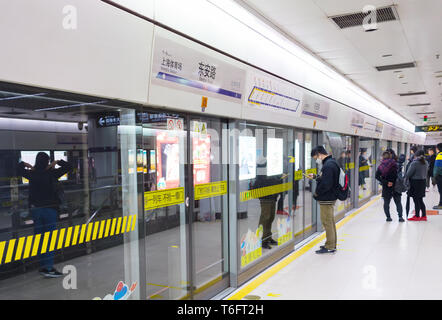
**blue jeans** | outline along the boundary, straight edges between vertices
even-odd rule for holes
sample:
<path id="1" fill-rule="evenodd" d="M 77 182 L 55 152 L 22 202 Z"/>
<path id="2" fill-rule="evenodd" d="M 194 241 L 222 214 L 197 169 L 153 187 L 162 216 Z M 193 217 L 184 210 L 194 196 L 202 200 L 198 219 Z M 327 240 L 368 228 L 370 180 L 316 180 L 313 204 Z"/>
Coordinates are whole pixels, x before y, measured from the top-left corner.
<path id="1" fill-rule="evenodd" d="M 32 218 L 34 222 L 34 234 L 41 234 L 41 237 L 39 247 L 39 252 L 40 252 L 43 239 L 44 233 L 51 232 L 51 236 L 48 243 L 50 243 L 52 235 L 52 231 L 56 229 L 57 215 L 57 210 L 50 208 L 32 208 L 31 211 Z M 54 267 L 53 266 L 55 251 L 44 253 L 39 255 L 39 260 L 41 267 L 50 270 Z"/>

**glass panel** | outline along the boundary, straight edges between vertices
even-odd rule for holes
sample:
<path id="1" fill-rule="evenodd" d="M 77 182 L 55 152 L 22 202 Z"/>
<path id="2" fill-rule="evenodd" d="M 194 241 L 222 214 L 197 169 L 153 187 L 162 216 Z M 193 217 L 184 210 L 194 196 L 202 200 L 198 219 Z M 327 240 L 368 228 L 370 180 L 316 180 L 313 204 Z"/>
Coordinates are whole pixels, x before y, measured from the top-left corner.
<path id="1" fill-rule="evenodd" d="M 345 171 L 349 166 L 348 162 L 346 146 L 346 141 L 345 137 L 337 133 L 328 132 L 324 132 L 324 146 L 328 154 L 332 155 L 332 156 L 337 162 L 340 168 Z M 346 210 L 345 201 L 337 200 L 335 208 L 335 216 L 343 214 Z"/>
<path id="2" fill-rule="evenodd" d="M 374 168 L 373 164 L 377 163 L 374 150 L 375 146 L 374 140 L 362 137 L 360 138 L 359 163 L 359 177 L 358 181 L 359 187 L 359 200 L 363 200 L 369 198 L 373 193 L 372 189 L 374 176 Z"/>
<path id="3" fill-rule="evenodd" d="M 227 276 L 229 268 L 228 253 L 228 204 L 227 145 L 227 124 L 215 119 L 196 119 L 191 121 L 191 150 L 193 169 L 194 195 L 195 199 L 192 229 L 192 244 L 194 260 L 194 279 L 195 293 L 198 293 L 204 289 L 213 285 Z"/>
<path id="4" fill-rule="evenodd" d="M 281 246 L 293 239 L 292 209 L 291 196 L 287 196 L 292 191 L 294 175 L 289 166 L 293 140 L 292 130 L 258 125 L 242 122 L 239 126 L 240 131 L 239 142 L 239 179 L 240 201 L 238 209 L 238 224 L 240 239 L 239 244 L 242 268 L 271 253 L 275 246 Z"/>
<path id="5" fill-rule="evenodd" d="M 188 248 L 186 230 L 187 226 L 185 200 L 187 192 L 186 185 L 187 140 L 186 121 L 181 115 L 151 112 L 145 112 L 143 124 L 143 147 L 139 152 L 139 159 L 144 177 L 144 206 L 146 219 L 145 223 L 146 229 L 146 253 L 147 295 L 148 299 L 182 299 L 188 298 L 188 290 L 189 286 L 187 250 Z"/>
<path id="6" fill-rule="evenodd" d="M 376 154 L 377 156 L 376 171 L 382 161 L 382 153 L 387 150 L 388 146 L 388 142 L 385 140 L 379 140 L 377 144 L 378 148 L 377 152 Z M 376 182 L 377 188 L 377 193 L 383 192 L 382 191 L 382 185 L 378 182 Z"/>
<path id="7" fill-rule="evenodd" d="M 294 232 L 295 242 L 297 243 L 303 240 L 304 220 L 304 193 L 305 183 L 304 176 L 301 174 L 304 173 L 303 168 L 304 157 L 303 156 L 303 132 L 295 131 L 295 153 L 294 151 L 295 158 L 295 166 L 294 170 L 295 174 L 294 180 L 293 195 L 293 200 L 294 220 Z"/>
<path id="8" fill-rule="evenodd" d="M 317 228 L 317 221 L 316 212 L 315 208 L 316 204 L 313 199 L 313 192 L 316 187 L 316 181 L 304 177 L 304 193 L 305 197 L 304 216 L 304 238 L 316 232 Z M 314 146 L 315 141 L 313 140 L 314 136 L 312 132 L 309 131 L 305 133 L 305 142 L 304 165 L 306 174 L 313 173 L 317 175 L 318 171 L 315 160 L 311 156 L 311 152 Z"/>
<path id="9" fill-rule="evenodd" d="M 354 180 L 353 178 L 355 174 L 355 161 L 354 154 L 355 156 L 354 147 L 354 138 L 350 136 L 347 136 L 345 140 L 346 140 L 346 150 L 345 154 L 346 158 L 345 171 L 347 173 L 349 177 L 349 181 L 350 185 L 349 186 L 349 197 L 345 202 L 346 211 L 351 209 L 354 208 L 353 200 L 353 196 L 352 195 L 354 191 L 355 193 Z"/>
<path id="10" fill-rule="evenodd" d="M 0 264 L 1 286 L 8 289 L 0 292 L 0 299 L 140 299 L 141 295 L 138 230 L 139 195 L 137 165 L 134 157 L 137 147 L 137 112 L 131 106 L 118 102 L 21 86 L 2 84 L 0 88 L 0 97 L 5 98 L 2 102 L 0 124 L 2 135 L 0 146 L 0 188 L 1 192 L 0 221 Z M 64 281 L 44 278 L 62 276 Z M 14 112 L 5 114 L 11 110 L 14 106 Z"/>

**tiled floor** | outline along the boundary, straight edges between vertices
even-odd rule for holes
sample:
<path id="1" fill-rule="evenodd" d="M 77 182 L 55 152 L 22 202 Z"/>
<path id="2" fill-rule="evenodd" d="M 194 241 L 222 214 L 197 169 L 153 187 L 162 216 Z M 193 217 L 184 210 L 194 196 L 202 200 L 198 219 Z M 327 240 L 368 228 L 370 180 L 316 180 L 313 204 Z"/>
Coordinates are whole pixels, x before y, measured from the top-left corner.
<path id="1" fill-rule="evenodd" d="M 386 222 L 383 210 L 383 200 L 380 199 L 342 226 L 338 231 L 338 253 L 331 255 L 315 255 L 316 247 L 311 249 L 275 274 L 248 294 L 258 296 L 262 299 L 417 299 L 442 299 L 442 215 L 430 215 L 427 222 L 408 221 L 399 224 L 394 203 L 391 203 L 392 222 Z M 424 201 L 429 211 L 438 202 L 439 196 L 436 189 L 431 189 Z M 247 287 L 247 283 L 229 296 L 230 297 Z M 402 203 L 405 208 L 406 196 L 403 194 Z M 410 211 L 414 210 L 413 203 Z"/>

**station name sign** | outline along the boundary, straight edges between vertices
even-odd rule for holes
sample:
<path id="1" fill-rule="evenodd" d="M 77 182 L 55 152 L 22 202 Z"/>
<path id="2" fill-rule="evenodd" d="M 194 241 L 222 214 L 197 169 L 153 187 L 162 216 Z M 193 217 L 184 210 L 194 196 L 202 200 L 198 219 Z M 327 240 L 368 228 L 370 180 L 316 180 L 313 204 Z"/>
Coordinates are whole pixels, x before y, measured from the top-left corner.
<path id="1" fill-rule="evenodd" d="M 426 126 L 416 126 L 415 132 L 437 132 L 442 131 L 442 125 L 430 125 Z"/>

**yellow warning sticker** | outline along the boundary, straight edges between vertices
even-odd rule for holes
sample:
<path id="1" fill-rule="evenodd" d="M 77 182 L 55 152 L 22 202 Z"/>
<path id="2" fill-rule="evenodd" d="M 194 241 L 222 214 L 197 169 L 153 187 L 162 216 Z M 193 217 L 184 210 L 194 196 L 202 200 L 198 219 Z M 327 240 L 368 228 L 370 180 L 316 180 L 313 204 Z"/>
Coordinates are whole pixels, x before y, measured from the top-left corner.
<path id="1" fill-rule="evenodd" d="M 295 181 L 297 181 L 302 180 L 303 176 L 303 171 L 301 170 L 299 170 L 295 172 L 295 176 L 294 177 Z"/>
<path id="2" fill-rule="evenodd" d="M 278 238 L 278 246 L 279 246 L 291 240 L 292 238 L 293 240 L 293 233 L 291 232 L 288 233 Z"/>
<path id="3" fill-rule="evenodd" d="M 204 184 L 195 185 L 194 191 L 194 195 L 196 201 L 197 200 L 219 196 L 221 196 L 227 193 L 227 181 L 219 181 L 221 182 L 216 182 Z"/>
<path id="4" fill-rule="evenodd" d="M 306 169 L 306 173 L 307 175 L 312 174 L 317 174 L 317 168 L 312 168 L 307 170 Z"/>
<path id="5" fill-rule="evenodd" d="M 365 171 L 369 171 L 370 167 L 367 165 L 368 166 L 363 166 L 359 168 L 360 173 L 361 172 Z"/>
<path id="6" fill-rule="evenodd" d="M 290 190 L 292 190 L 294 184 L 290 183 L 285 183 L 283 184 L 282 184 L 266 187 L 251 190 L 245 191 L 240 193 L 240 200 L 241 202 L 245 202 L 253 199 L 257 199 L 271 195 L 281 193 Z"/>
<path id="7" fill-rule="evenodd" d="M 144 203 L 145 211 L 179 204 L 183 203 L 185 198 L 185 194 L 184 187 L 178 188 L 163 190 L 144 192 Z"/>
<path id="8" fill-rule="evenodd" d="M 259 248 L 249 253 L 242 256 L 241 259 L 241 266 L 243 267 L 254 261 L 258 259 L 262 256 L 262 247 L 259 247 Z"/>

